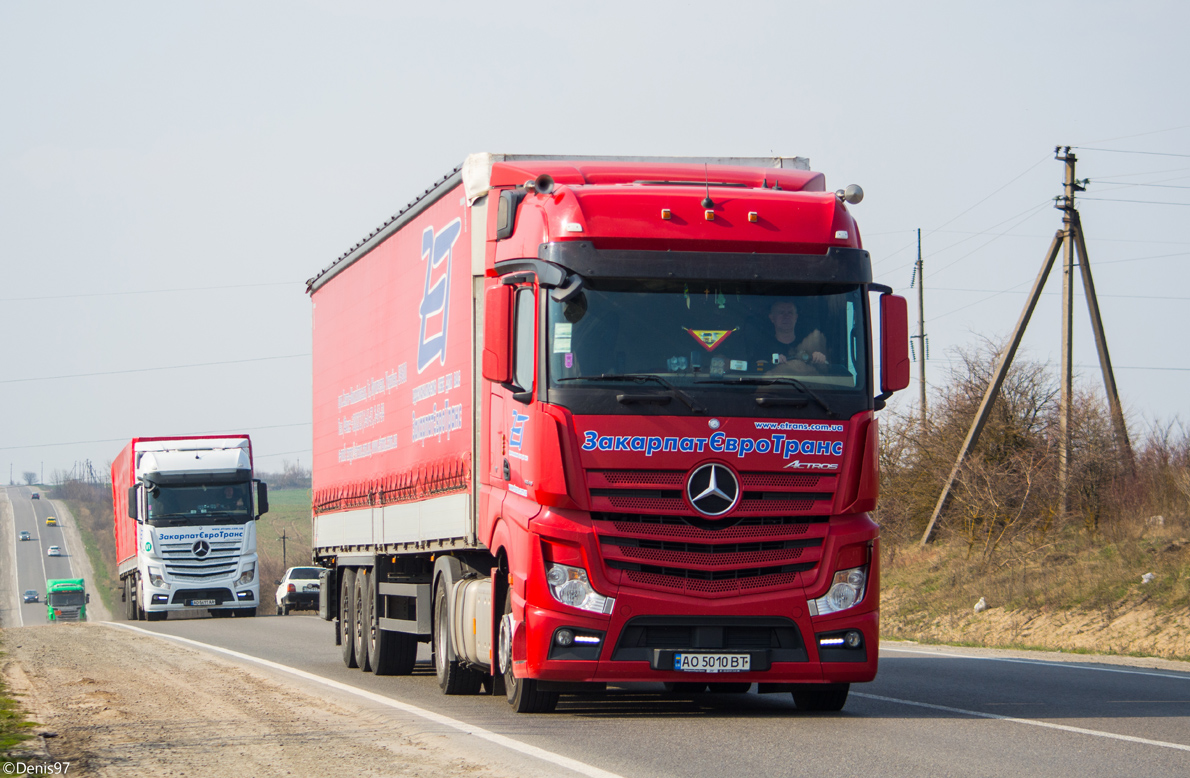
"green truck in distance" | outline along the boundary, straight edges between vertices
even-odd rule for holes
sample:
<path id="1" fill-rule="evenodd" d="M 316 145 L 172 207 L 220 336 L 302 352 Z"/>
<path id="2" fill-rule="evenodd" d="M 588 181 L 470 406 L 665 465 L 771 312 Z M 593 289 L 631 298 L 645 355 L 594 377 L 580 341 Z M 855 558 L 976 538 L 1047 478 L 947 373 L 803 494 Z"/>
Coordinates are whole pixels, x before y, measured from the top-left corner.
<path id="1" fill-rule="evenodd" d="M 72 579 L 57 579 L 47 580 L 45 600 L 47 607 L 47 620 L 51 622 L 70 621 L 86 621 L 86 607 L 89 602 L 89 595 L 85 591 L 84 579 L 80 578 Z"/>

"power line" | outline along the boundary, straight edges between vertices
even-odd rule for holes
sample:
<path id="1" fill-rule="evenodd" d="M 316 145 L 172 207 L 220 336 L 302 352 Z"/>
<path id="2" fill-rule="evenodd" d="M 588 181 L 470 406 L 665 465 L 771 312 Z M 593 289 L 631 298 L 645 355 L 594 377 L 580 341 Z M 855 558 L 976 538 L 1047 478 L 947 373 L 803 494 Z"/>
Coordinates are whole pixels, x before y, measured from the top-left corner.
<path id="1" fill-rule="evenodd" d="M 1143 155 L 1162 156 L 1169 157 L 1190 158 L 1190 154 L 1178 153 L 1153 152 L 1130 150 L 1106 149 L 1083 146 L 1070 148 L 1078 148 L 1084 150 L 1088 150 L 1109 153 L 1117 153 Z"/>
<path id="2" fill-rule="evenodd" d="M 1175 127 L 1123 136 L 1100 139 L 1087 142 L 1094 144 L 1104 142 L 1112 142 L 1118 140 L 1130 139 L 1140 137 L 1144 137 L 1156 134 L 1160 134 L 1190 128 L 1190 125 L 1181 125 Z M 1073 148 L 1086 148 L 1081 146 Z"/>
<path id="3" fill-rule="evenodd" d="M 1190 206 L 1190 203 L 1178 202 L 1153 201 L 1125 199 L 1105 198 L 1083 196 L 1079 200 L 1085 200 L 1130 203 L 1149 204 L 1184 206 Z"/>
<path id="4" fill-rule="evenodd" d="M 1128 182 L 1106 181 L 1100 179 L 1095 181 L 1096 184 L 1106 184 L 1117 185 L 1127 187 L 1146 187 L 1161 188 L 1184 189 L 1190 189 L 1190 186 L 1182 185 L 1173 185 L 1157 183 L 1134 183 Z"/>
<path id="5" fill-rule="evenodd" d="M 158 294 L 182 292 L 208 291 L 230 289 L 263 287 L 304 285 L 305 281 L 292 281 L 288 282 L 276 282 L 219 286 L 175 288 L 160 289 L 88 293 L 41 296 L 28 296 L 0 298 L 0 302 L 11 302 L 34 301 L 129 295 Z"/>
<path id="6" fill-rule="evenodd" d="M 1138 295 L 1116 294 L 1097 294 L 1098 297 L 1137 299 L 1171 300 L 1180 301 L 1190 300 L 1190 297 L 1174 296 Z M 932 287 L 933 291 L 967 292 L 978 293 L 989 291 L 985 289 L 961 288 Z M 1043 295 L 1050 296 L 1060 294 L 1056 292 L 1042 292 Z"/>
<path id="7" fill-rule="evenodd" d="M 244 359 L 159 367 L 120 370 L 50 376 L 0 380 L 0 384 L 28 382 L 109 375 L 150 372 L 199 367 L 238 364 L 309 357 L 310 353 L 302 354 Z"/>

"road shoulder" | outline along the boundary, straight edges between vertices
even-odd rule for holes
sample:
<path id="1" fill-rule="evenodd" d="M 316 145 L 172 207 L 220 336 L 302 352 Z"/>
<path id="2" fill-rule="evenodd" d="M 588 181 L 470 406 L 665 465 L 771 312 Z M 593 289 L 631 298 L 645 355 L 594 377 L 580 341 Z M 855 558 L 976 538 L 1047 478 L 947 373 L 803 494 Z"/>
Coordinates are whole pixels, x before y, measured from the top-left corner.
<path id="1" fill-rule="evenodd" d="M 8 493 L 8 488 L 0 488 L 0 558 L 5 561 L 4 570 L 0 572 L 0 627 L 10 628 L 22 626 L 20 615 L 19 587 L 16 578 L 17 569 L 15 517 Z"/>

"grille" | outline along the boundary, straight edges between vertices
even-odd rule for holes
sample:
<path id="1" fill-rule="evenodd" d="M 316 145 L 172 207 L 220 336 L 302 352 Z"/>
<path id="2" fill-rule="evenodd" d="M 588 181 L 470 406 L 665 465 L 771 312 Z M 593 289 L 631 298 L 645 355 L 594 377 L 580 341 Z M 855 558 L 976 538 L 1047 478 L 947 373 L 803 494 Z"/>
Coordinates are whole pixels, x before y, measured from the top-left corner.
<path id="1" fill-rule="evenodd" d="M 165 569 L 172 578 L 179 580 L 201 581 L 231 576 L 237 572 L 242 547 L 242 543 L 238 541 L 230 542 L 209 542 L 210 551 L 203 557 L 197 556 L 193 549 L 193 542 L 165 543 L 159 545 L 159 551 L 163 559 Z"/>
<path id="2" fill-rule="evenodd" d="M 596 511 L 607 510 L 697 516 L 683 496 L 687 475 L 686 471 L 612 470 L 594 470 L 587 473 L 592 506 Z M 815 503 L 833 500 L 837 477 L 832 475 L 818 475 L 777 472 L 740 472 L 741 503 L 731 512 L 733 516 L 810 513 L 815 509 Z M 819 510 L 830 510 L 824 504 Z"/>
<path id="3" fill-rule="evenodd" d="M 657 588 L 671 591 L 678 590 L 697 596 L 729 596 L 758 590 L 784 588 L 796 583 L 799 572 L 787 572 L 724 580 L 713 580 L 695 579 L 680 575 L 671 575 L 666 573 L 659 573 L 644 571 L 626 571 L 624 574 L 630 582 L 650 588 Z M 815 565 L 799 566 L 809 570 Z"/>

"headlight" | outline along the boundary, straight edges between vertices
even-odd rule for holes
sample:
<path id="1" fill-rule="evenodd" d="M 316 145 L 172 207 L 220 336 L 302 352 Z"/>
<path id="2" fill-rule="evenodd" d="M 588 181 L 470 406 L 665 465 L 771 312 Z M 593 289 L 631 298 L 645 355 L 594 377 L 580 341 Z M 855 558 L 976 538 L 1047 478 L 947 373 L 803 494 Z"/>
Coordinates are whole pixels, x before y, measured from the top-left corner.
<path id="1" fill-rule="evenodd" d="M 597 593 L 590 585 L 586 571 L 580 568 L 557 564 L 551 564 L 547 573 L 547 582 L 552 595 L 558 601 L 569 606 L 597 613 L 608 614 L 612 612 L 615 600 Z"/>
<path id="2" fill-rule="evenodd" d="M 831 587 L 823 597 L 811 600 L 810 605 L 812 615 L 819 616 L 845 610 L 859 604 L 862 600 L 865 592 L 866 576 L 866 566 L 851 569 L 836 571 Z"/>
<path id="3" fill-rule="evenodd" d="M 255 575 L 255 563 L 252 563 L 245 567 L 240 577 L 237 582 L 237 585 L 241 586 L 249 584 L 253 579 Z"/>
<path id="4" fill-rule="evenodd" d="M 149 566 L 147 570 L 151 586 L 159 588 L 168 586 L 164 583 L 160 568 Z"/>

